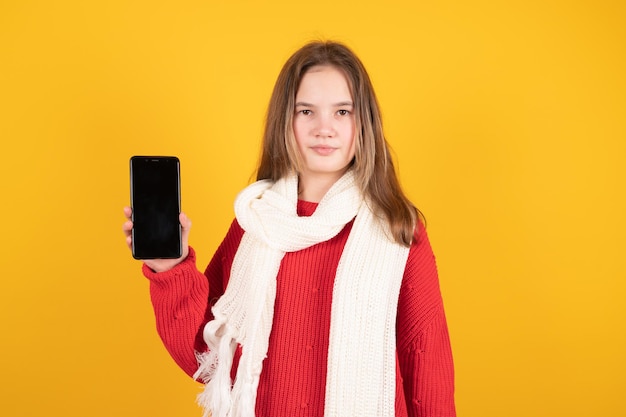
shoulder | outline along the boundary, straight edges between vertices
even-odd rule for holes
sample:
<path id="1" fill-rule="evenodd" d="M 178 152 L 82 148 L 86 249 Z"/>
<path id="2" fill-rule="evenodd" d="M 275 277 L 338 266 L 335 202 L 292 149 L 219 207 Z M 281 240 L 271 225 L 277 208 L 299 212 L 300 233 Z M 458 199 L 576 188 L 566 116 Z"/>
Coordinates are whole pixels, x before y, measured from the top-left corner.
<path id="1" fill-rule="evenodd" d="M 210 283 L 210 290 L 213 296 L 217 296 L 222 295 L 228 281 L 232 264 L 234 258 L 242 238 L 244 231 L 235 219 L 232 222 L 229 229 L 205 270 L 205 275 L 208 279 Z"/>
<path id="2" fill-rule="evenodd" d="M 405 269 L 401 291 L 401 295 L 422 305 L 422 307 L 428 309 L 428 305 L 439 304 L 441 299 L 438 273 L 436 259 L 429 240 L 424 224 L 420 222 L 415 229 L 415 235 L 409 251 L 407 262 Z"/>
<path id="3" fill-rule="evenodd" d="M 407 268 L 410 263 L 423 262 L 435 263 L 435 257 L 430 242 L 426 229 L 425 224 L 420 220 L 414 230 L 413 238 L 409 253 L 409 258 L 407 262 Z"/>
<path id="4" fill-rule="evenodd" d="M 397 321 L 399 346 L 405 347 L 414 342 L 443 311 L 443 304 L 435 256 L 432 250 L 424 225 L 420 223 L 416 228 L 415 236 L 410 248 L 399 296 Z"/>
<path id="5" fill-rule="evenodd" d="M 220 245 L 218 249 L 218 253 L 228 257 L 234 256 L 243 236 L 244 232 L 243 228 L 241 227 L 236 218 L 231 222 L 229 229 Z"/>

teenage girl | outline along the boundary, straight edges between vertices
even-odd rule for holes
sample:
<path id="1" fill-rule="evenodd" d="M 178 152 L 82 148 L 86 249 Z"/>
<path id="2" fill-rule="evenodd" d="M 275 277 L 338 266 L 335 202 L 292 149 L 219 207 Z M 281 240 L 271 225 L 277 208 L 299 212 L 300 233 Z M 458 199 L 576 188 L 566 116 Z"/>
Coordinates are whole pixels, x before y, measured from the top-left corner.
<path id="1" fill-rule="evenodd" d="M 256 182 L 245 188 L 235 200 L 235 219 L 204 273 L 197 270 L 195 252 L 188 244 L 191 221 L 181 212 L 184 255 L 176 260 L 144 260 L 143 273 L 149 279 L 158 332 L 172 357 L 185 372 L 206 385 L 198 400 L 212 416 L 315 417 L 378 416 L 455 417 L 453 361 L 435 261 L 419 212 L 402 192 L 383 132 L 380 111 L 369 76 L 358 57 L 346 46 L 335 42 L 312 42 L 293 53 L 280 72 L 270 100 Z M 127 220 L 123 227 L 130 248 L 132 224 L 128 207 L 124 210 Z"/>

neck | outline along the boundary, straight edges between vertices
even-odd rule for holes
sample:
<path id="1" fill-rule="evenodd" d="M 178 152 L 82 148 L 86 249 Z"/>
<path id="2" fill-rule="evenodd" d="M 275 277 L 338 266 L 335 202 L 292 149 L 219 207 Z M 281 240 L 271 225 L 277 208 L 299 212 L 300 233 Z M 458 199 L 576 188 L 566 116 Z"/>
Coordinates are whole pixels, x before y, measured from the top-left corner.
<path id="1" fill-rule="evenodd" d="M 321 175 L 301 174 L 299 175 L 298 190 L 299 199 L 310 202 L 319 203 L 328 191 L 343 174 L 343 172 L 338 175 Z"/>

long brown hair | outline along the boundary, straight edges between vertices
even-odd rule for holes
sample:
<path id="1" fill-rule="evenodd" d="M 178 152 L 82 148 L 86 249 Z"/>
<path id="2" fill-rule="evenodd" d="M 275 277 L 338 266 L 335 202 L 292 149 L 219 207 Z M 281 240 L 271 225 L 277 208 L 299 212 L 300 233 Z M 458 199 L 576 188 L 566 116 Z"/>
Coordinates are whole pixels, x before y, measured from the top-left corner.
<path id="1" fill-rule="evenodd" d="M 293 128 L 293 118 L 295 110 L 295 99 L 302 77 L 312 67 L 322 65 L 332 66 L 342 71 L 346 77 L 354 101 L 355 121 L 355 155 L 352 165 L 357 183 L 376 215 L 385 219 L 388 223 L 394 240 L 409 247 L 415 232 L 417 219 L 421 214 L 405 195 L 400 186 L 387 142 L 384 136 L 380 110 L 371 81 L 360 59 L 346 46 L 340 43 L 331 41 L 316 41 L 307 44 L 294 53 L 284 65 L 275 84 L 268 108 L 260 161 L 257 171 L 257 180 L 268 179 L 275 181 L 293 172 L 299 172 L 302 165 L 302 160 L 297 148 Z"/>

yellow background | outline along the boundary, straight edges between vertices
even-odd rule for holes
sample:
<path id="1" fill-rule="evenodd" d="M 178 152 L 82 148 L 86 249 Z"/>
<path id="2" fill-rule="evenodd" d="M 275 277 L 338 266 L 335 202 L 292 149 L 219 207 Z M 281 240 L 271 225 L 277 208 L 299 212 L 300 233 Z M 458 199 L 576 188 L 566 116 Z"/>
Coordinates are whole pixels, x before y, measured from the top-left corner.
<path id="1" fill-rule="evenodd" d="M 373 79 L 383 109 L 387 135 L 395 151 L 404 187 L 427 217 L 430 236 L 437 255 L 455 357 L 458 416 L 479 417 L 626 416 L 626 345 L 625 184 L 626 176 L 626 12 L 623 0 L 515 1 L 460 0 L 388 2 L 339 1 L 289 2 L 217 1 L 3 1 L 0 5 L 1 264 L 0 317 L 0 416 L 134 416 L 200 416 L 193 399 L 200 388 L 174 365 L 156 335 L 146 282 L 123 242 L 121 209 L 129 201 L 128 160 L 132 154 L 173 154 L 182 161 L 183 208 L 194 221 L 191 239 L 203 268 L 232 220 L 232 200 L 253 174 L 265 109 L 273 83 L 285 59 L 307 40 L 324 37 L 346 42 L 361 56 Z"/>

